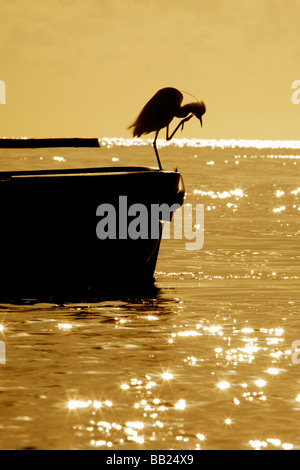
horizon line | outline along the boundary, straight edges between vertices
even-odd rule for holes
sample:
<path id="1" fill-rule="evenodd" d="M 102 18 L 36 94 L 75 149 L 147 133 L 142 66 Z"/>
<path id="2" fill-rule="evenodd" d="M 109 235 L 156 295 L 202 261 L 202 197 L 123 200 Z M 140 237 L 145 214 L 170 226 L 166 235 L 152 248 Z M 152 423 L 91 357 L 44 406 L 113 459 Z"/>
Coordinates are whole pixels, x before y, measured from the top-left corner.
<path id="1" fill-rule="evenodd" d="M 162 138 L 157 140 L 158 144 L 163 147 L 173 145 L 183 147 L 191 147 L 232 148 L 236 147 L 241 148 L 251 148 L 296 149 L 294 150 L 300 149 L 300 140 L 276 139 L 257 139 L 215 138 L 211 139 L 189 138 L 175 138 L 170 141 L 168 141 Z M 152 145 L 154 139 L 146 138 L 139 138 L 133 137 L 129 138 L 119 137 L 48 137 L 30 137 L 26 136 L 18 137 L 4 137 L 0 137 L 0 149 L 1 147 L 1 143 L 10 142 L 15 142 L 20 144 L 24 141 L 24 145 L 28 141 L 36 142 L 43 141 L 55 142 L 55 140 L 63 142 L 72 141 L 77 143 L 92 142 L 94 147 L 97 140 L 100 147 L 123 146 L 130 146 L 128 145 L 139 146 Z"/>

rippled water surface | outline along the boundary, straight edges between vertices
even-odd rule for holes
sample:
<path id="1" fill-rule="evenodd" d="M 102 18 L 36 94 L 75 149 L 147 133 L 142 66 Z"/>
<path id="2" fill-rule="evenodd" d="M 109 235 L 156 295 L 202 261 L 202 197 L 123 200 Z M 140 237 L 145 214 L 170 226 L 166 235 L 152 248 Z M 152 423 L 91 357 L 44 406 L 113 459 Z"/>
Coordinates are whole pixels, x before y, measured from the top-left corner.
<path id="1" fill-rule="evenodd" d="M 207 142 L 179 140 L 160 149 L 160 156 L 166 170 L 177 167 L 183 176 L 186 188 L 186 204 L 204 204 L 204 247 L 200 250 L 186 250 L 186 240 L 163 239 L 160 251 L 154 288 L 144 292 L 118 293 L 104 297 L 64 299 L 24 299 L 0 304 L 0 359 L 0 449 L 300 449 L 300 325 L 299 286 L 300 184 L 299 179 L 300 157 L 299 143 L 264 142 Z M 155 165 L 155 156 L 148 142 L 139 146 L 136 142 L 105 139 L 100 149 L 1 150 L 1 170 L 116 165 Z"/>

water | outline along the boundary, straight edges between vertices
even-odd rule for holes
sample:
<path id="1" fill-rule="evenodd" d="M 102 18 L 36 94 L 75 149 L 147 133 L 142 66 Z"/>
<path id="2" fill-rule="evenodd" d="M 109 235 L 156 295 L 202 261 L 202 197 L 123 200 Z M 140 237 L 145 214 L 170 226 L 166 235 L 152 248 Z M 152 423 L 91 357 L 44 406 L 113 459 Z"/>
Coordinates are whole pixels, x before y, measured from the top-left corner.
<path id="1" fill-rule="evenodd" d="M 54 300 L 25 299 L 19 303 L 0 304 L 0 340 L 4 342 L 6 364 L 0 364 L 0 449 L 189 449 L 300 449 L 299 417 L 300 413 L 300 366 L 295 341 L 300 341 L 299 296 L 299 238 L 300 194 L 299 179 L 300 157 L 299 143 L 264 142 L 207 142 L 178 140 L 160 149 L 160 156 L 166 170 L 178 167 L 184 178 L 187 193 L 185 203 L 205 205 L 205 242 L 200 251 L 186 251 L 185 240 L 163 240 L 157 266 L 155 288 L 146 295 L 115 295 L 105 298 Z M 155 165 L 155 156 L 148 142 L 139 146 L 133 141 L 107 139 L 101 149 L 1 150 L 1 170 L 80 167 L 104 165 Z"/>

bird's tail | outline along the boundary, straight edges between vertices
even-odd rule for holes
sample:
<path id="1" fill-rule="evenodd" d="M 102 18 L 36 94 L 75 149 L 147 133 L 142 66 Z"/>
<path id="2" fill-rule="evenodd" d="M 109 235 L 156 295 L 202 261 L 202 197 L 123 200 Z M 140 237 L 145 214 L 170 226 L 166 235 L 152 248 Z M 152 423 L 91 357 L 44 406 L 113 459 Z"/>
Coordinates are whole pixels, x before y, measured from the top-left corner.
<path id="1" fill-rule="evenodd" d="M 134 122 L 126 128 L 129 130 L 133 128 L 133 137 L 134 137 L 138 136 L 139 138 L 139 133 L 138 133 L 136 125 L 136 121 Z"/>

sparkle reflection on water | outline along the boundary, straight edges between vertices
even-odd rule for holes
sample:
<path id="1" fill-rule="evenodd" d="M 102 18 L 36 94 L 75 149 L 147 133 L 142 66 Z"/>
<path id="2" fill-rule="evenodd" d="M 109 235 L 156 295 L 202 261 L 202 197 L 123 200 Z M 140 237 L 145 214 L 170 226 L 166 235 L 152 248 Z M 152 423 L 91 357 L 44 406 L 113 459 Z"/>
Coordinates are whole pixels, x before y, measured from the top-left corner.
<path id="1" fill-rule="evenodd" d="M 299 142 L 199 141 L 177 140 L 167 146 L 161 142 L 161 159 L 167 170 L 177 167 L 183 176 L 187 192 L 186 203 L 205 205 L 205 236 L 203 249 L 187 252 L 184 240 L 163 240 L 158 261 L 155 288 L 146 295 L 127 295 L 86 299 L 27 299 L 0 304 L 0 339 L 5 345 L 5 363 L 0 364 L 0 449 L 272 449 L 288 450 L 300 448 L 299 422 L 300 404 L 300 346 L 296 350 L 292 343 L 299 340 L 299 237 L 300 233 Z M 57 168 L 116 165 L 156 165 L 149 141 L 104 139 L 102 149 L 84 149 L 0 150 L 2 169 Z"/>

